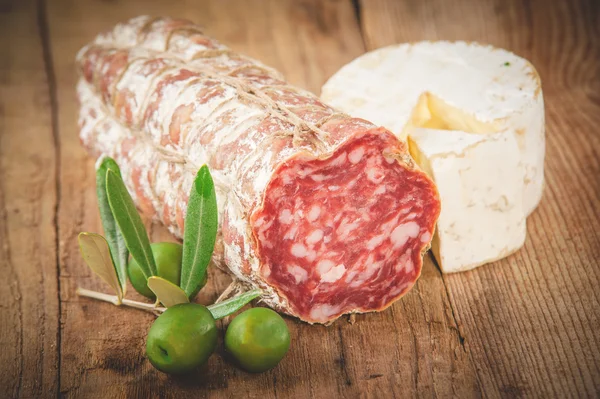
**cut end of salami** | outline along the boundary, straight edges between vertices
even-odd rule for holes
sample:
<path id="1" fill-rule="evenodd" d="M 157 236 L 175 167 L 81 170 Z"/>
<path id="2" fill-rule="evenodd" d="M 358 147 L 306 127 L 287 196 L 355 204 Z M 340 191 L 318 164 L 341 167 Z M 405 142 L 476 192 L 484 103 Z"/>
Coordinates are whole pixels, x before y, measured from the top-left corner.
<path id="1" fill-rule="evenodd" d="M 420 274 L 423 251 L 428 247 L 440 209 L 437 192 L 432 181 L 413 165 L 405 144 L 388 131 L 360 118 L 353 118 L 322 103 L 315 95 L 287 84 L 281 75 L 259 62 L 236 53 L 202 33 L 200 29 L 188 21 L 142 16 L 121 24 L 97 38 L 78 53 L 81 142 L 94 154 L 107 154 L 120 164 L 123 179 L 139 209 L 147 216 L 161 220 L 175 235 L 182 237 L 189 192 L 198 169 L 205 163 L 210 168 L 215 184 L 219 213 L 219 229 L 213 261 L 227 268 L 240 283 L 262 289 L 265 304 L 311 323 L 329 323 L 345 313 L 380 311 L 409 290 Z"/>
<path id="2" fill-rule="evenodd" d="M 435 188 L 429 178 L 403 163 L 404 145 L 384 129 L 373 129 L 355 135 L 325 160 L 301 153 L 283 163 L 276 171 L 266 190 L 263 205 L 252 214 L 251 224 L 257 243 L 257 251 L 261 266 L 258 273 L 286 302 L 291 313 L 308 322 L 326 323 L 346 313 L 378 311 L 387 307 L 411 288 L 420 274 L 422 263 L 422 252 L 428 247 L 439 210 L 439 204 Z"/>

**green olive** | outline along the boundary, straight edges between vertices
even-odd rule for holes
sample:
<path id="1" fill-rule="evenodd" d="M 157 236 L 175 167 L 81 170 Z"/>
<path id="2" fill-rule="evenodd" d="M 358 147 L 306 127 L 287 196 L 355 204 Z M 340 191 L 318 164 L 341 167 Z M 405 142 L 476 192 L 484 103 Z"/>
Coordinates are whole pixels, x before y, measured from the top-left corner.
<path id="1" fill-rule="evenodd" d="M 225 335 L 225 347 L 232 355 L 242 368 L 250 372 L 264 372 L 276 366 L 286 354 L 290 345 L 290 335 L 286 324 L 282 317 L 271 309 L 259 307 L 250 309 L 241 313 L 230 324 Z"/>
<path id="2" fill-rule="evenodd" d="M 148 333 L 146 351 L 148 358 L 154 367 L 163 372 L 173 374 L 179 374 L 191 371 L 206 362 L 216 348 L 218 334 L 214 318 L 208 309 L 202 305 L 191 303 L 186 303 L 173 306 L 169 308 L 154 321 Z"/>
<path id="3" fill-rule="evenodd" d="M 157 268 L 157 275 L 179 286 L 181 275 L 182 253 L 183 248 L 181 244 L 169 242 L 164 242 L 160 243 L 153 243 L 151 246 Z M 130 281 L 135 290 L 142 295 L 151 299 L 155 299 L 154 293 L 148 288 L 146 279 L 139 265 L 136 260 L 132 258 L 128 263 L 127 270 Z M 206 273 L 203 281 L 189 298 L 193 299 L 202 287 L 206 284 L 207 278 Z"/>

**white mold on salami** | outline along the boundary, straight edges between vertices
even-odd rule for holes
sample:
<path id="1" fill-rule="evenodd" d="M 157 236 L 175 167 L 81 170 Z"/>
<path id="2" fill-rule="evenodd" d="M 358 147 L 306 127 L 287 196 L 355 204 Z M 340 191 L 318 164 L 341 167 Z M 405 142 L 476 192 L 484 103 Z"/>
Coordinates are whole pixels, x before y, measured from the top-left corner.
<path id="1" fill-rule="evenodd" d="M 219 211 L 219 229 L 213 262 L 230 272 L 243 285 L 261 288 L 265 304 L 311 323 L 330 323 L 344 313 L 380 311 L 408 292 L 420 274 L 422 255 L 428 246 L 439 211 L 438 193 L 430 179 L 409 161 L 406 144 L 399 141 L 393 134 L 366 121 L 347 116 L 326 105 L 306 91 L 288 85 L 277 72 L 252 59 L 237 54 L 207 36 L 187 20 L 141 17 L 116 26 L 111 32 L 103 34 L 79 52 L 78 61 L 82 77 L 79 86 L 81 142 L 95 155 L 104 154 L 117 159 L 127 186 L 141 212 L 161 220 L 176 236 L 182 236 L 189 191 L 198 168 L 207 163 L 214 179 Z"/>

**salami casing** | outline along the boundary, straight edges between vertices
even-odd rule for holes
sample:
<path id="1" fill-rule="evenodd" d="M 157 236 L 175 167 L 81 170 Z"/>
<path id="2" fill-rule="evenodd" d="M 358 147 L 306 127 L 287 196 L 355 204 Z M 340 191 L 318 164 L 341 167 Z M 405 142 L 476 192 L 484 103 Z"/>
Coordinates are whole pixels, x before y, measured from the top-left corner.
<path id="1" fill-rule="evenodd" d="M 287 84 L 279 73 L 250 58 L 235 53 L 204 34 L 190 21 L 162 18 L 139 17 L 116 26 L 113 30 L 98 37 L 78 53 L 81 141 L 95 155 L 105 154 L 114 157 L 121 167 L 124 180 L 141 212 L 162 221 L 176 236 L 182 236 L 188 194 L 197 169 L 207 163 L 215 180 L 219 209 L 219 233 L 213 261 L 229 269 L 238 282 L 264 290 L 263 301 L 277 309 L 311 323 L 329 323 L 345 313 L 380 311 L 409 291 L 421 272 L 423 253 L 428 249 L 440 208 L 437 191 L 431 180 L 413 165 L 405 144 L 386 130 L 364 120 L 350 117 L 320 102 L 313 94 Z"/>

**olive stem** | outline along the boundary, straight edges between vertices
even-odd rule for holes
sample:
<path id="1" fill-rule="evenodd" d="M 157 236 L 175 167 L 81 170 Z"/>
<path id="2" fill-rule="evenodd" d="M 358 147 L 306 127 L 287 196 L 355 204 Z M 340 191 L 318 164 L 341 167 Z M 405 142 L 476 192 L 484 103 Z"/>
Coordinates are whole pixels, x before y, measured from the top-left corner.
<path id="1" fill-rule="evenodd" d="M 239 281 L 235 278 L 229 285 L 222 293 L 213 304 L 217 304 L 227 299 L 232 293 L 233 292 L 238 290 L 239 288 Z"/>
<path id="2" fill-rule="evenodd" d="M 119 307 L 119 301 L 117 296 L 94 291 L 78 287 L 76 291 L 78 295 L 87 297 L 111 303 Z M 157 306 L 154 304 L 145 303 L 131 300 L 123 298 L 120 304 L 130 307 L 148 311 L 156 315 L 158 315 L 166 310 L 166 308 Z"/>

